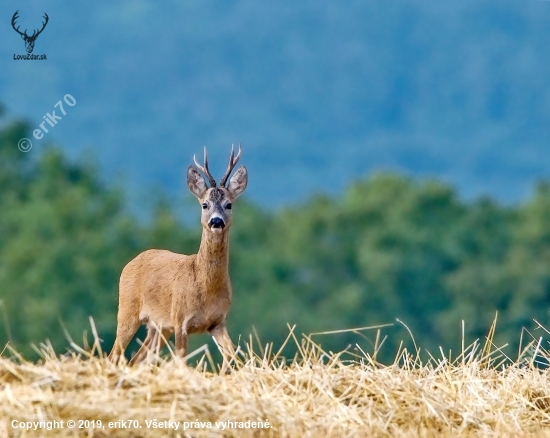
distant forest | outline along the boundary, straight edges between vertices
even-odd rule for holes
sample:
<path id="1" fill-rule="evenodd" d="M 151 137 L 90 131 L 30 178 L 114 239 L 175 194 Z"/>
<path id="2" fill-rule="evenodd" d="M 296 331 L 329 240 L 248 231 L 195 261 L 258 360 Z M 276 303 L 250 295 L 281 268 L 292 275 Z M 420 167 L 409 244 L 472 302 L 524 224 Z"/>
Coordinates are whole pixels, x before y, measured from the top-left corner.
<path id="1" fill-rule="evenodd" d="M 497 342 L 509 344 L 508 353 L 514 356 L 523 327 L 533 330 L 535 320 L 549 327 L 550 285 L 550 185 L 546 182 L 537 183 L 528 199 L 509 207 L 484 197 L 465 203 L 449 185 L 433 180 L 411 179 L 398 174 L 381 173 L 353 182 L 340 195 L 324 195 L 269 213 L 243 198 L 235 203 L 230 248 L 234 302 L 229 318 L 229 330 L 234 342 L 248 338 L 254 327 L 262 341 L 280 343 L 288 333 L 287 324 L 297 324 L 297 334 L 395 323 L 381 333 L 388 336 L 382 350 L 385 358 L 392 358 L 401 340 L 410 344 L 410 336 L 396 318 L 408 325 L 419 347 L 435 352 L 440 347 L 460 351 L 462 319 L 467 343 L 484 336 L 498 310 Z M 30 345 L 49 340 L 60 354 L 69 346 L 62 327 L 79 343 L 85 331 L 90 331 L 89 316 L 93 317 L 106 351 L 111 348 L 115 333 L 119 274 L 126 263 L 145 248 L 160 248 L 191 254 L 197 251 L 200 237 L 200 207 L 190 195 L 184 206 L 176 206 L 160 193 L 147 222 L 139 221 L 127 208 L 124 187 L 103 183 L 96 167 L 84 161 L 69 161 L 57 147 L 22 154 L 16 146 L 19 139 L 29 135 L 28 127 L 22 122 L 5 122 L 0 130 L 0 346 L 9 343 L 29 357 L 35 357 Z M 365 331 L 362 336 L 352 333 L 318 336 L 318 341 L 327 349 L 340 350 L 357 343 L 370 352 L 377 332 Z M 189 219 L 184 220 L 174 212 L 184 208 Z M 208 339 L 196 337 L 193 346 Z"/>
<path id="2" fill-rule="evenodd" d="M 47 10 L 39 3 L 28 2 L 20 6 L 21 23 L 38 24 L 46 10 L 52 20 L 37 42 L 37 53 L 48 53 L 48 62 L 13 62 L 13 54 L 24 50 L 23 41 L 8 23 L 16 8 L 5 2 L 2 7 L 5 25 L 0 27 L 0 59 L 6 60 L 0 70 L 0 97 L 14 114 L 31 118 L 34 129 L 65 93 L 71 93 L 78 103 L 41 143 L 55 140 L 72 159 L 92 147 L 102 165 L 101 175 L 125 175 L 127 194 L 156 183 L 172 196 L 181 192 L 182 164 L 205 144 L 211 149 L 215 169 L 231 143 L 243 142 L 245 160 L 257 176 L 247 190 L 247 197 L 260 205 L 279 208 L 322 189 L 339 196 L 354 179 L 365 177 L 377 169 L 406 171 L 416 176 L 434 176 L 453 183 L 466 200 L 487 192 L 504 203 L 525 200 L 536 177 L 549 177 L 550 159 L 550 2 L 537 0 L 417 0 L 337 1 L 331 0 L 262 2 L 247 0 L 203 0 L 195 3 L 147 0 L 94 4 L 49 0 Z M 341 176 L 326 187 L 326 176 L 337 173 Z"/>

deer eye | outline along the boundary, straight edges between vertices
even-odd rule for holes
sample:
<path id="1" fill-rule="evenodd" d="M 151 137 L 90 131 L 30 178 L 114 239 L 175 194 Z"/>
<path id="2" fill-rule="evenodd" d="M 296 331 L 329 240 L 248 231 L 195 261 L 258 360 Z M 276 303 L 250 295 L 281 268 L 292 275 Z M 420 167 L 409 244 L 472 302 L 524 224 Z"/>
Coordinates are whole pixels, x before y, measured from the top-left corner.
<path id="1" fill-rule="evenodd" d="M 231 203 L 227 203 L 229 204 L 226 204 L 225 208 L 229 210 L 233 209 L 232 208 L 232 204 Z"/>
<path id="2" fill-rule="evenodd" d="M 208 208 L 208 204 L 206 203 L 202 203 L 202 207 L 203 209 L 207 209 Z"/>

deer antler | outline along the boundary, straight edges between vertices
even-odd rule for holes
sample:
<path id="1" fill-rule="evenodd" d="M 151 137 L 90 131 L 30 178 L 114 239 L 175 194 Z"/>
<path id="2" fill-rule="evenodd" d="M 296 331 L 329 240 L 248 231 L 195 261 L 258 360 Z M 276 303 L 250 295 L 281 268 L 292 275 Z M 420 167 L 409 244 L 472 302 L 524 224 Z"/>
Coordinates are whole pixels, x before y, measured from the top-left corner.
<path id="1" fill-rule="evenodd" d="M 39 31 L 35 30 L 31 38 L 36 38 L 45 28 L 49 20 L 47 13 L 46 12 L 43 18 L 45 18 L 45 22 L 42 23 L 43 25 L 41 30 Z"/>
<path id="2" fill-rule="evenodd" d="M 19 17 L 18 15 L 18 11 L 13 15 L 11 23 L 14 30 L 22 36 L 27 36 L 25 30 L 25 33 L 20 32 L 19 29 L 20 26 L 19 25 L 16 29 L 16 21 Z"/>
<path id="3" fill-rule="evenodd" d="M 239 144 L 239 149 L 236 157 L 234 157 L 234 153 L 233 144 L 232 147 L 231 154 L 230 156 L 228 168 L 226 172 L 222 178 L 220 182 L 220 187 L 225 187 L 227 180 L 238 161 L 240 157 L 241 153 L 241 144 Z"/>
<path id="4" fill-rule="evenodd" d="M 204 167 L 198 164 L 198 163 L 194 154 L 194 162 L 195 164 L 198 168 L 208 179 L 211 185 L 211 187 L 216 187 L 216 183 L 214 178 L 213 177 L 210 173 L 208 167 L 207 154 L 206 147 L 204 147 Z"/>

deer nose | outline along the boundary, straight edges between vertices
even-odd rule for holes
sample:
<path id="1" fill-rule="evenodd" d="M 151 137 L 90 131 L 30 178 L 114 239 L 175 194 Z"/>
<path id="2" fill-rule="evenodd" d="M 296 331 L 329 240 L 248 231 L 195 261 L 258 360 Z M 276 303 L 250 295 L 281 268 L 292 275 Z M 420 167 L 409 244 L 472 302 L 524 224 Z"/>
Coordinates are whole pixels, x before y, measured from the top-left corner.
<path id="1" fill-rule="evenodd" d="M 219 217 L 212 217 L 209 222 L 209 226 L 212 228 L 219 228 L 223 229 L 225 227 L 225 223 L 223 219 Z"/>

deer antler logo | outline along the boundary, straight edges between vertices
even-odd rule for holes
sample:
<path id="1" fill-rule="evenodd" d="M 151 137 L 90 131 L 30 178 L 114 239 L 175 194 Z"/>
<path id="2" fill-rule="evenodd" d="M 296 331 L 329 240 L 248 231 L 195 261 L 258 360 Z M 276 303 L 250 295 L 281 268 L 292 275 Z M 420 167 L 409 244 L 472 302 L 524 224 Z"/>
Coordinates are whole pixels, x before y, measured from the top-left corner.
<path id="1" fill-rule="evenodd" d="M 16 28 L 16 21 L 19 17 L 18 14 L 18 10 L 12 17 L 11 23 L 14 30 L 21 35 L 25 42 L 25 46 L 26 50 L 29 54 L 33 52 L 35 42 L 37 38 L 45 28 L 49 20 L 49 16 L 45 13 L 43 18 L 46 20 L 42 23 L 42 29 L 38 30 L 34 30 L 33 34 L 29 36 L 26 29 L 23 33 L 19 30 L 19 26 Z"/>

